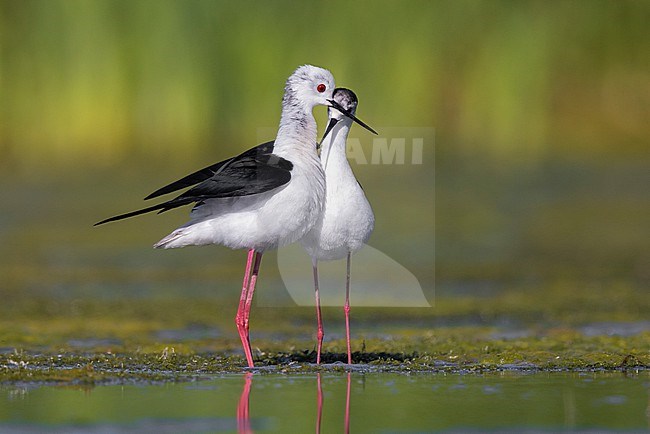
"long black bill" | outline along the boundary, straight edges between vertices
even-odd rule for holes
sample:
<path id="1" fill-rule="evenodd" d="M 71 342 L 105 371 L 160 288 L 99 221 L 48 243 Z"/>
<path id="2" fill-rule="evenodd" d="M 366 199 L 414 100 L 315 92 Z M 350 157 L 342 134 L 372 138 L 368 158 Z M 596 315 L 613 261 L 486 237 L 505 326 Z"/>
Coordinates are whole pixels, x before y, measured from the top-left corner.
<path id="1" fill-rule="evenodd" d="M 350 118 L 357 123 L 369 131 L 375 134 L 375 136 L 379 134 L 373 129 L 369 126 L 353 115 L 347 110 L 345 109 L 338 103 L 334 100 L 331 99 L 327 101 L 332 105 L 330 106 L 334 108 L 342 113 L 346 116 Z"/>
<path id="2" fill-rule="evenodd" d="M 328 125 L 323 136 L 318 144 L 318 148 L 320 148 L 321 147 L 323 142 L 327 136 L 334 127 L 339 121 L 338 119 L 332 118 L 328 124 Z"/>

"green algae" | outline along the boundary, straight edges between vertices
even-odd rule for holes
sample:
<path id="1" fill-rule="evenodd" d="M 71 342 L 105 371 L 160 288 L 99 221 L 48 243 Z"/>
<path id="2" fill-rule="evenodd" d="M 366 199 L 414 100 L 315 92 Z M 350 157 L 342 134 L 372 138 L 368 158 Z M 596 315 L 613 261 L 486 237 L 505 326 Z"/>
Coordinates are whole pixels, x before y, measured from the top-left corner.
<path id="1" fill-rule="evenodd" d="M 369 339 L 365 341 L 365 351 L 354 351 L 355 366 L 344 364 L 346 357 L 343 352 L 325 352 L 322 366 L 314 365 L 315 355 L 314 350 L 279 351 L 284 346 L 276 341 L 257 340 L 256 348 L 273 348 L 273 352 L 256 350 L 256 371 L 279 373 L 298 373 L 353 370 L 371 372 L 434 373 L 438 372 L 461 373 L 503 371 L 637 371 L 650 369 L 649 332 L 625 338 L 610 336 L 584 337 L 572 331 L 553 331 L 544 336 L 513 339 L 491 339 L 486 335 L 480 338 L 481 330 L 453 329 L 407 338 Z M 121 352 L 97 352 L 93 349 L 84 352 L 36 353 L 25 351 L 8 352 L 0 355 L 0 383 L 68 384 L 82 386 L 118 383 L 173 381 L 191 381 L 212 375 L 246 371 L 243 357 L 232 354 L 231 348 L 218 352 L 192 352 L 194 345 L 184 344 L 177 347 L 167 346 L 156 352 L 124 347 Z M 335 341 L 328 344 L 337 349 L 343 342 Z M 476 337 L 468 339 L 468 333 Z"/>

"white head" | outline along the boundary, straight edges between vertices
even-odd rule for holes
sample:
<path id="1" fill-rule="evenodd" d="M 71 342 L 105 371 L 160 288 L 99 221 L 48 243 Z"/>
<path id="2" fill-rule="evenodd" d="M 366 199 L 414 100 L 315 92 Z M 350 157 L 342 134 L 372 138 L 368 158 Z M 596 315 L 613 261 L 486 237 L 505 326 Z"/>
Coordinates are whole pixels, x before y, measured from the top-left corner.
<path id="1" fill-rule="evenodd" d="M 287 79 L 283 101 L 284 106 L 293 106 L 298 107 L 306 111 L 310 111 L 317 105 L 324 105 L 329 106 L 335 86 L 334 78 L 330 71 L 322 68 L 310 65 L 304 65 L 297 68 L 291 76 Z"/>

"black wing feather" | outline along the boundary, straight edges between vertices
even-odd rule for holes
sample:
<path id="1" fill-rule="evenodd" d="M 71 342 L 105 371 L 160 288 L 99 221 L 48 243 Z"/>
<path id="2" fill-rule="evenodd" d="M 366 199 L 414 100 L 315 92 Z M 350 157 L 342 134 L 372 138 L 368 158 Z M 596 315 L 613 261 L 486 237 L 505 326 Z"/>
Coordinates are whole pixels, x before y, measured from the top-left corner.
<path id="1" fill-rule="evenodd" d="M 271 153 L 273 148 L 273 142 L 269 142 L 251 149 L 239 155 L 196 172 L 157 191 L 149 197 L 165 189 L 169 192 L 191 185 L 198 184 L 184 193 L 171 200 L 153 206 L 112 217 L 98 222 L 95 226 L 106 223 L 127 218 L 154 211 L 162 212 L 195 202 L 202 202 L 208 199 L 244 196 L 262 193 L 279 187 L 289 182 L 293 165 L 290 161 Z M 209 170 L 212 174 L 207 176 Z"/>
<path id="2" fill-rule="evenodd" d="M 211 165 L 186 176 L 157 190 L 145 197 L 145 201 L 154 198 L 195 185 L 203 181 L 208 179 L 217 173 L 233 161 L 246 156 L 272 154 L 274 146 L 274 141 L 269 141 L 252 148 L 237 156 Z"/>
<path id="3" fill-rule="evenodd" d="M 280 157 L 272 155 L 248 156 L 237 159 L 209 178 L 177 197 L 186 199 L 191 198 L 197 201 L 206 199 L 252 195 L 264 192 L 286 184 L 291 178 L 292 163 Z"/>
<path id="4" fill-rule="evenodd" d="M 94 224 L 93 226 L 97 226 L 114 221 L 120 220 L 139 215 L 159 210 L 159 212 L 163 212 L 170 209 L 183 205 L 191 203 L 191 200 L 184 203 L 175 205 L 168 208 L 173 201 L 174 200 L 167 202 L 127 213 L 108 218 Z"/>

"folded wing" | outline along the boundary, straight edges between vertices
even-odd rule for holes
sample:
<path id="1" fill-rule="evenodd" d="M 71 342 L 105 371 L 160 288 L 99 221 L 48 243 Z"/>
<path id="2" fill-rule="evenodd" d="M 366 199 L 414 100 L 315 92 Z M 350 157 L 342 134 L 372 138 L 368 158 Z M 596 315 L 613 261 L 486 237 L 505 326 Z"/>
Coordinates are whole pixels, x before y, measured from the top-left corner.
<path id="1" fill-rule="evenodd" d="M 160 189 L 148 196 L 149 199 L 193 185 L 196 185 L 184 193 L 171 200 L 153 206 L 112 217 L 101 221 L 94 225 L 98 225 L 154 211 L 162 212 L 195 202 L 202 202 L 209 199 L 244 196 L 262 193 L 280 187 L 290 181 L 293 164 L 289 161 L 272 153 L 273 147 L 273 142 L 269 142 L 251 149 L 235 157 L 202 169 Z"/>
<path id="2" fill-rule="evenodd" d="M 257 155 L 261 156 L 273 153 L 274 141 L 269 141 L 252 148 L 237 156 L 230 159 L 219 162 L 199 170 L 161 188 L 150 194 L 144 199 L 147 200 L 154 198 L 195 185 L 203 181 L 208 179 L 222 170 L 235 160 L 253 155 Z"/>

